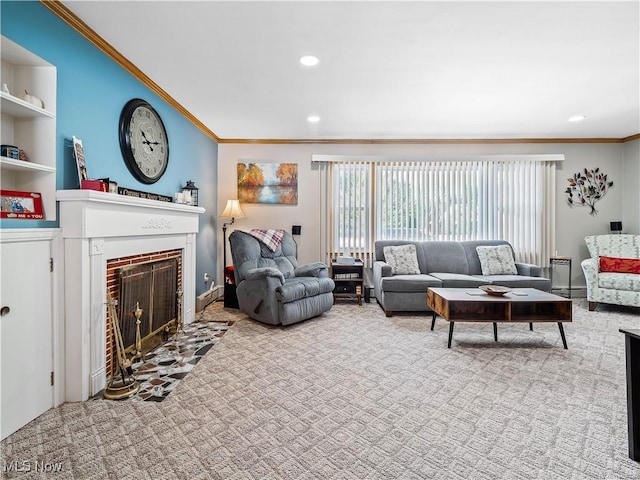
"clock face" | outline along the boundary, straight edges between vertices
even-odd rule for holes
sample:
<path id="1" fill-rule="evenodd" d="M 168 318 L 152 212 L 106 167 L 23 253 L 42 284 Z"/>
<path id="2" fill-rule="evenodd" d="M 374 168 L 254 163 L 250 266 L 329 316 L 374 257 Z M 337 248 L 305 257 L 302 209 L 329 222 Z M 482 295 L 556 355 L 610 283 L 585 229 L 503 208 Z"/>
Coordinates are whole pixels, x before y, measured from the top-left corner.
<path id="1" fill-rule="evenodd" d="M 120 119 L 120 145 L 125 162 L 133 175 L 143 183 L 151 184 L 159 180 L 167 168 L 169 156 L 169 149 L 168 138 L 162 120 L 153 107 L 143 100 L 139 99 L 133 99 L 126 104 L 122 111 Z"/>

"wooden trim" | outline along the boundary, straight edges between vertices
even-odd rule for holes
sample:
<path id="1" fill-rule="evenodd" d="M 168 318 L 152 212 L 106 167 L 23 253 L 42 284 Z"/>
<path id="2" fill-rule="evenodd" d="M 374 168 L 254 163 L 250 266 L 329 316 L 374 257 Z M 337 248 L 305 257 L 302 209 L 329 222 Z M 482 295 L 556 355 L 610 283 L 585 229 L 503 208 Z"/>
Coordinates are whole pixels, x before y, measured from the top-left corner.
<path id="1" fill-rule="evenodd" d="M 632 137 L 620 138 L 525 138 L 503 139 L 243 139 L 221 138 L 218 143 L 225 144 L 327 144 L 433 144 L 521 144 L 562 143 L 566 144 L 583 143 L 621 143 L 632 140 L 640 136 L 640 134 Z"/>
<path id="2" fill-rule="evenodd" d="M 469 155 L 461 154 L 420 154 L 416 155 L 408 154 L 379 155 L 371 154 L 357 154 L 353 155 L 331 154 L 311 154 L 311 163 L 365 163 L 369 164 L 374 163 L 400 163 L 404 164 L 411 163 L 440 162 L 462 162 L 471 161 L 475 162 L 486 161 L 496 161 L 500 160 L 507 161 L 521 160 L 547 162 L 561 162 L 565 160 L 565 154 L 549 153 L 543 154 L 473 154 Z"/>
<path id="3" fill-rule="evenodd" d="M 622 138 L 530 138 L 508 139 L 248 139 L 220 138 L 137 67 L 132 63 L 58 0 L 40 0 L 40 2 L 127 71 L 179 112 L 204 133 L 217 143 L 232 144 L 381 144 L 526 144 L 549 143 L 622 143 L 640 139 L 640 133 Z"/>
<path id="4" fill-rule="evenodd" d="M 92 29 L 62 3 L 58 0 L 40 0 L 41 3 L 88 40 L 114 61 L 151 90 L 186 118 L 204 133 L 216 142 L 220 142 L 220 138 L 208 128 L 199 120 L 165 91 L 142 71 L 132 63 Z"/>

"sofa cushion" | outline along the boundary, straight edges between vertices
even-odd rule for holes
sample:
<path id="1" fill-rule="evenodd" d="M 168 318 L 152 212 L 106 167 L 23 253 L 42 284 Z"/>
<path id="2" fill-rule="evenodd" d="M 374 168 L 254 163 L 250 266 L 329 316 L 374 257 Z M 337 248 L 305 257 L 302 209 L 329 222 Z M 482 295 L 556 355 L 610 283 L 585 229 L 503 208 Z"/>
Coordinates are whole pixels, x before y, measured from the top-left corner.
<path id="1" fill-rule="evenodd" d="M 640 274 L 640 259 L 602 256 L 599 258 L 600 272 L 610 272 L 634 274 Z"/>
<path id="2" fill-rule="evenodd" d="M 482 278 L 487 282 L 485 283 L 513 288 L 533 288 L 544 291 L 550 291 L 551 287 L 551 283 L 548 278 L 522 275 L 491 275 L 487 276 L 477 277 Z"/>
<path id="3" fill-rule="evenodd" d="M 296 246 L 295 242 L 290 234 L 285 235 L 275 252 L 270 250 L 264 243 L 258 240 L 246 232 L 236 230 L 229 236 L 229 240 L 231 247 L 235 278 L 237 284 L 244 280 L 248 272 L 256 268 L 265 268 L 263 267 L 275 268 L 281 271 L 285 278 L 293 277 L 295 268 L 299 266 L 296 257 Z"/>
<path id="4" fill-rule="evenodd" d="M 422 247 L 426 260 L 427 269 L 423 272 L 430 274 L 433 272 L 448 272 L 467 275 L 470 274 L 469 266 L 465 250 L 461 242 L 451 241 L 430 241 L 422 243 Z"/>
<path id="5" fill-rule="evenodd" d="M 481 266 L 482 274 L 485 275 L 516 275 L 517 271 L 512 251 L 509 245 L 500 245 L 496 246 L 480 246 L 476 247 Z"/>
<path id="6" fill-rule="evenodd" d="M 472 240 L 470 241 L 464 241 L 460 242 L 464 249 L 467 258 L 468 266 L 468 274 L 473 275 L 482 275 L 482 270 L 476 247 L 481 246 L 487 246 L 510 245 L 506 240 Z M 518 265 L 516 262 L 516 268 Z"/>
<path id="7" fill-rule="evenodd" d="M 640 292 L 640 275 L 635 274 L 602 272 L 603 273 L 598 274 L 598 285 L 600 288 Z"/>
<path id="8" fill-rule="evenodd" d="M 423 246 L 424 242 L 410 241 L 379 240 L 375 242 L 375 260 L 378 261 L 386 262 L 386 259 L 384 255 L 384 248 L 388 246 L 395 246 L 411 244 L 415 245 L 418 262 L 421 273 L 427 273 L 427 266 Z"/>
<path id="9" fill-rule="evenodd" d="M 438 279 L 429 275 L 421 274 L 415 275 L 396 275 L 389 277 L 383 277 L 381 280 L 382 290 L 386 292 L 426 292 L 429 287 L 442 287 L 442 282 Z"/>
<path id="10" fill-rule="evenodd" d="M 640 235 L 622 234 L 608 234 L 604 235 L 593 235 L 584 237 L 591 257 L 596 258 L 600 256 L 605 256 L 629 258 L 640 258 Z"/>
<path id="11" fill-rule="evenodd" d="M 395 276 L 397 274 L 404 275 L 413 275 L 421 273 L 418 263 L 416 250 L 416 246 L 412 244 L 406 244 L 408 245 L 392 246 L 386 246 L 383 250 L 386 261 L 392 268 L 392 272 Z"/>
<path id="12" fill-rule="evenodd" d="M 454 273 L 438 272 L 434 272 L 429 274 L 442 282 L 442 287 L 449 288 L 475 288 L 481 285 L 484 285 L 489 283 L 486 279 L 469 275 Z"/>
<path id="13" fill-rule="evenodd" d="M 335 286 L 333 281 L 328 278 L 306 277 L 294 277 L 285 280 L 284 284 L 276 288 L 276 297 L 279 302 L 283 303 L 287 303 L 307 297 L 312 297 L 320 294 L 332 292 Z"/>

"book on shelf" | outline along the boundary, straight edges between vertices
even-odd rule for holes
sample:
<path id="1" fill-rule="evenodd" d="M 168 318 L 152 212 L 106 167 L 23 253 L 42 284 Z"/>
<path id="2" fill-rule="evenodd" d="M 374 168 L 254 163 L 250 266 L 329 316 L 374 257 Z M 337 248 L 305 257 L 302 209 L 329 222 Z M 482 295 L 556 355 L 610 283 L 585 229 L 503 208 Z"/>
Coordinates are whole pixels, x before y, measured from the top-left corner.
<path id="1" fill-rule="evenodd" d="M 354 273 L 340 273 L 334 274 L 333 278 L 336 279 L 356 279 L 360 278 L 360 274 L 356 272 L 352 272 Z"/>

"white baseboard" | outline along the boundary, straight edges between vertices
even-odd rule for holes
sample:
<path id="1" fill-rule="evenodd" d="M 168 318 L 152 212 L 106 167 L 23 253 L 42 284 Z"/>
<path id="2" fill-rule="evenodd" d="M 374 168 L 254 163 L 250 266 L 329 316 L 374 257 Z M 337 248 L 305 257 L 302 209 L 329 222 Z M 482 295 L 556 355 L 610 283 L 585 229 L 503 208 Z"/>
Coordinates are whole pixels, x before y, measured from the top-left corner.
<path id="1" fill-rule="evenodd" d="M 587 294 L 586 287 L 571 287 L 571 298 L 586 298 Z M 556 286 L 551 293 L 563 296 L 566 296 L 569 290 L 568 287 Z"/>
<path id="2" fill-rule="evenodd" d="M 200 312 L 205 308 L 211 303 L 223 297 L 224 288 L 220 285 L 216 286 L 212 286 L 210 289 L 200 295 L 196 297 L 196 312 Z"/>

